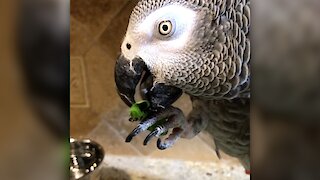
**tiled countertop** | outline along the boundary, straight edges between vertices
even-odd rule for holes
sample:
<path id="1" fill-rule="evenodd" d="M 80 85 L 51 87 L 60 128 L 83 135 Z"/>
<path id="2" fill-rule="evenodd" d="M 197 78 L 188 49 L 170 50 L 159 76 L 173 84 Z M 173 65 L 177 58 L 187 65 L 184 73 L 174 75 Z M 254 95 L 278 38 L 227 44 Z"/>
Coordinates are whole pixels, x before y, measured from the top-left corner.
<path id="1" fill-rule="evenodd" d="M 207 180 L 211 179 L 228 180 L 249 180 L 250 176 L 246 175 L 243 171 L 243 167 L 236 165 L 229 161 L 221 161 L 220 163 L 210 162 L 199 162 L 178 160 L 166 159 L 148 158 L 142 157 L 120 156 L 106 155 L 104 162 L 95 174 L 92 179 L 94 180 L 98 179 L 100 180 L 119 179 L 128 180 L 126 179 L 135 180 L 145 179 L 160 180 L 164 179 L 187 180 Z"/>

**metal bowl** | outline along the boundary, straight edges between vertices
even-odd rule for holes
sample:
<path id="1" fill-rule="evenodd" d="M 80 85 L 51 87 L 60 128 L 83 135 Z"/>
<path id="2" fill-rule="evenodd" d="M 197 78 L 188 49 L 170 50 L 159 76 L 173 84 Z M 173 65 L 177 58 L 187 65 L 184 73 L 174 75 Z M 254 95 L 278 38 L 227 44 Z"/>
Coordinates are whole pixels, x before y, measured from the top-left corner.
<path id="1" fill-rule="evenodd" d="M 73 180 L 86 179 L 90 179 L 90 174 L 97 169 L 103 160 L 104 156 L 104 151 L 102 147 L 97 143 L 89 139 L 77 140 L 73 138 L 70 138 L 70 179 Z"/>

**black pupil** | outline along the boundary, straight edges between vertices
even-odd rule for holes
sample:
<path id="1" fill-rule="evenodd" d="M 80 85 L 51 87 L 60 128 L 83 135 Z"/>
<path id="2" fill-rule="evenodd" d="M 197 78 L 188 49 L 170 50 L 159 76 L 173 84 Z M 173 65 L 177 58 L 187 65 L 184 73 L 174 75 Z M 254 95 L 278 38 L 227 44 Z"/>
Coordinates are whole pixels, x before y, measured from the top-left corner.
<path id="1" fill-rule="evenodd" d="M 166 31 L 169 29 L 168 25 L 163 25 L 162 28 L 165 32 Z"/>

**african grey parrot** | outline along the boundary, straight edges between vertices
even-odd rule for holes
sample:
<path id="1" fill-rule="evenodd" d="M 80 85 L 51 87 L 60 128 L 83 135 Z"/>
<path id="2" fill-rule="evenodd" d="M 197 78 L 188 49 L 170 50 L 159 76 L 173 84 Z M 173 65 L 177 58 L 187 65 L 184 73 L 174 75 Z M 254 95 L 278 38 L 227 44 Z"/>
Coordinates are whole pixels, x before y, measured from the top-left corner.
<path id="1" fill-rule="evenodd" d="M 129 106 L 136 102 L 134 97 L 136 88 L 140 82 L 140 92 L 143 98 L 151 102 L 152 114 L 138 125 L 129 135 L 125 141 L 130 142 L 133 137 L 157 123 L 162 119 L 167 119 L 158 125 L 145 139 L 144 144 L 148 143 L 151 138 L 158 137 L 169 129 L 173 132 L 164 140 L 158 139 L 157 145 L 158 149 L 165 149 L 172 146 L 179 137 L 186 138 L 192 138 L 205 128 L 213 136 L 216 146 L 216 151 L 219 156 L 219 149 L 234 157 L 237 157 L 244 166 L 246 170 L 250 170 L 249 156 L 250 152 L 250 123 L 249 119 L 250 103 L 250 42 L 249 38 L 250 16 L 250 0 L 140 0 L 131 14 L 126 34 L 121 47 L 121 54 L 116 61 L 115 70 L 115 80 L 118 93 L 123 101 Z M 181 110 L 171 105 L 180 97 L 183 92 L 191 97 L 193 109 L 186 118 Z"/>

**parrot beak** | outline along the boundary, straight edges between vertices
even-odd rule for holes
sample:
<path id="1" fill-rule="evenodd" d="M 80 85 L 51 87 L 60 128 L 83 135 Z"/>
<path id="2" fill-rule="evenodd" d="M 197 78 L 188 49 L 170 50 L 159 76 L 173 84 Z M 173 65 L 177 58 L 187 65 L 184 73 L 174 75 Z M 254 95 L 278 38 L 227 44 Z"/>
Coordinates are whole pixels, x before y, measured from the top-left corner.
<path id="1" fill-rule="evenodd" d="M 182 90 L 173 86 L 169 86 L 162 83 L 153 83 L 153 76 L 150 72 L 147 66 L 141 58 L 135 58 L 131 61 L 127 59 L 121 54 L 116 61 L 115 70 L 115 80 L 117 88 L 117 91 L 122 100 L 130 107 L 135 103 L 135 90 L 141 79 L 140 88 L 140 92 L 142 98 L 149 101 L 151 105 L 151 109 L 155 111 L 166 108 L 176 101 L 182 94 Z"/>
<path id="2" fill-rule="evenodd" d="M 146 64 L 143 62 L 141 58 L 136 58 L 131 61 L 127 59 L 122 55 L 120 55 L 116 61 L 115 70 L 115 80 L 117 88 L 117 91 L 122 100 L 129 106 L 130 106 L 135 103 L 135 98 L 134 98 L 136 86 L 137 86 L 141 78 L 143 73 L 147 68 Z"/>

